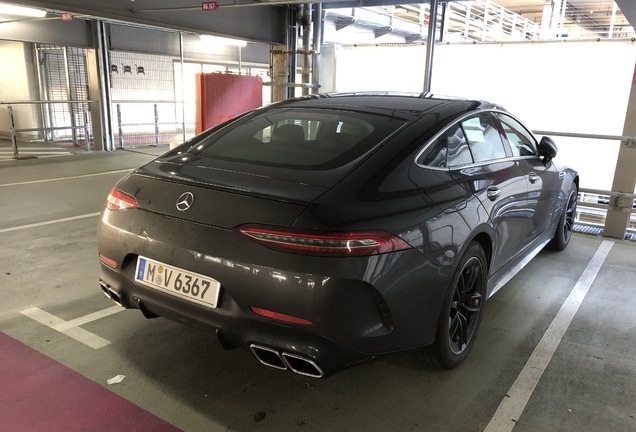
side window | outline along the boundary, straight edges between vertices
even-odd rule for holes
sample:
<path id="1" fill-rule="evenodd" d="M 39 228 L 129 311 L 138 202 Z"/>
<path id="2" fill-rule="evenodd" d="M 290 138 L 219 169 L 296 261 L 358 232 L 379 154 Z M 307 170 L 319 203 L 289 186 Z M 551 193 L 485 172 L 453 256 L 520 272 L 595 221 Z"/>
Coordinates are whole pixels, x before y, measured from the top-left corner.
<path id="1" fill-rule="evenodd" d="M 455 125 L 438 137 L 417 160 L 417 164 L 435 167 L 451 167 L 473 163 L 472 156 L 462 129 L 459 125 Z"/>
<path id="2" fill-rule="evenodd" d="M 498 114 L 495 115 L 500 120 L 506 136 L 511 146 L 511 149 L 514 156 L 533 156 L 538 154 L 536 147 L 536 142 L 534 138 L 523 125 L 511 117 L 504 114 Z"/>
<path id="3" fill-rule="evenodd" d="M 493 118 L 488 113 L 484 113 L 464 121 L 461 124 L 467 139 L 475 162 L 480 162 L 502 158 L 506 157 L 504 146 L 500 135 Z"/>

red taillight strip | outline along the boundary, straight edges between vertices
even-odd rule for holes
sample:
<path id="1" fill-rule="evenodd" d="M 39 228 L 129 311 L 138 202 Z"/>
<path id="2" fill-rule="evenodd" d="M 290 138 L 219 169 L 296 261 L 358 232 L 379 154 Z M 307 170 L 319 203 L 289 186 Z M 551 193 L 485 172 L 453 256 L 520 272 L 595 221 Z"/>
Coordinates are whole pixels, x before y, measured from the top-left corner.
<path id="1" fill-rule="evenodd" d="M 310 325 L 314 324 L 310 321 L 300 318 L 263 309 L 255 307 L 249 307 L 255 314 L 262 316 L 280 321 L 296 324 L 305 325 Z"/>
<path id="2" fill-rule="evenodd" d="M 111 210 L 118 210 L 136 208 L 137 204 L 136 199 L 132 196 L 122 192 L 115 188 L 113 188 L 107 197 L 105 204 L 106 207 Z"/>
<path id="3" fill-rule="evenodd" d="M 323 256 L 366 256 L 402 250 L 411 248 L 408 244 L 396 236 L 384 231 L 346 232 L 324 232 L 309 230 L 296 230 L 256 225 L 245 225 L 237 228 L 239 232 L 256 241 L 268 247 L 281 251 Z"/>
<path id="4" fill-rule="evenodd" d="M 114 260 L 103 255 L 104 254 L 99 253 L 98 255 L 100 260 L 104 263 L 112 267 L 117 267 L 117 262 Z"/>

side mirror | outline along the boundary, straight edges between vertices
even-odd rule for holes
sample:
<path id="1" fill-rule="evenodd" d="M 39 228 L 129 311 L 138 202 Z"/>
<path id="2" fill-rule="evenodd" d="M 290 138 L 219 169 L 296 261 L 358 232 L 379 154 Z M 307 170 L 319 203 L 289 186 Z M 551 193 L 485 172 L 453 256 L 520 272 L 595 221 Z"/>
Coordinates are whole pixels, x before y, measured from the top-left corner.
<path id="1" fill-rule="evenodd" d="M 551 138 L 545 136 L 539 141 L 538 149 L 539 155 L 543 157 L 545 162 L 546 163 L 553 159 L 557 153 L 557 147 L 555 143 Z"/>

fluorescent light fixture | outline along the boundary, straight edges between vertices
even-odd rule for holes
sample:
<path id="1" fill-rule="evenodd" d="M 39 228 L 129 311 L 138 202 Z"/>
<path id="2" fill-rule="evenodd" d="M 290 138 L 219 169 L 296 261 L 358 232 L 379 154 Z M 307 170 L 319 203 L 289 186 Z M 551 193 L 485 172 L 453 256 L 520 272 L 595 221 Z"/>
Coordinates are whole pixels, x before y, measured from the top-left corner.
<path id="1" fill-rule="evenodd" d="M 247 45 L 247 41 L 236 39 L 221 37 L 214 36 L 210 35 L 200 35 L 200 39 L 204 42 L 213 44 L 218 45 L 227 45 L 244 47 Z"/>
<path id="2" fill-rule="evenodd" d="M 41 18 L 46 16 L 46 11 L 39 9 L 13 5 L 11 4 L 0 3 L 0 15 L 9 15 L 30 17 L 37 18 Z"/>

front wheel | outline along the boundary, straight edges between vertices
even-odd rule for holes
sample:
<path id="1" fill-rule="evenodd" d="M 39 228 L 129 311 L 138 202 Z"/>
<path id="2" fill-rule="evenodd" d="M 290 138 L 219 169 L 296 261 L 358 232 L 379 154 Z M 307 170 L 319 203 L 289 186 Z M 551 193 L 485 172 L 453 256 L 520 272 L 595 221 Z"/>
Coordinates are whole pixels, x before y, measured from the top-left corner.
<path id="1" fill-rule="evenodd" d="M 447 369 L 454 368 L 460 365 L 468 355 L 475 341 L 481 318 L 486 298 L 487 276 L 487 261 L 482 246 L 477 242 L 473 240 L 462 258 L 446 294 L 438 323 L 436 334 L 436 339 L 433 345 L 418 353 L 418 358 L 431 366 Z"/>
<path id="2" fill-rule="evenodd" d="M 576 215 L 577 201 L 578 191 L 576 185 L 573 184 L 571 188 L 561 217 L 558 223 L 554 238 L 548 243 L 548 247 L 553 250 L 560 251 L 565 249 L 569 243 L 572 235 L 575 217 Z"/>

